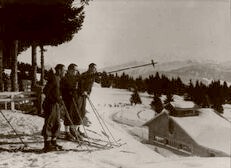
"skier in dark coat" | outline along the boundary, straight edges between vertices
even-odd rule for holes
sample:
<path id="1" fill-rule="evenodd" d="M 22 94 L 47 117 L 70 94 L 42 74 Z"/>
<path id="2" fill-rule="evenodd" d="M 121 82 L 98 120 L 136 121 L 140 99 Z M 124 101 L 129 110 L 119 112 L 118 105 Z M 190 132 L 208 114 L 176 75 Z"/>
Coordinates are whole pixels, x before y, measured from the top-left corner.
<path id="1" fill-rule="evenodd" d="M 64 74 L 64 70 L 65 66 L 61 64 L 57 64 L 55 68 L 55 74 L 51 72 L 47 83 L 43 91 L 46 96 L 46 97 L 43 104 L 45 121 L 43 127 L 42 134 L 44 138 L 44 149 L 43 147 L 44 152 L 47 152 L 63 148 L 61 146 L 57 144 L 56 139 L 59 133 L 60 125 L 60 107 L 62 104 L 62 100 L 60 90 L 60 80 L 61 78 Z"/>
<path id="2" fill-rule="evenodd" d="M 66 108 L 68 112 L 69 117 L 68 118 L 65 114 L 64 118 L 65 134 L 65 139 L 69 140 L 73 140 L 76 138 L 77 140 L 81 140 L 81 138 L 79 134 L 75 131 L 77 126 L 79 123 L 78 110 L 73 101 L 77 101 L 77 96 L 78 80 L 80 75 L 77 69 L 77 65 L 72 63 L 68 66 L 68 70 L 65 76 L 61 80 L 61 87 L 62 97 L 64 101 Z"/>
<path id="3" fill-rule="evenodd" d="M 96 64 L 92 63 L 90 64 L 89 65 L 88 70 L 80 75 L 78 90 L 78 99 L 77 103 L 80 115 L 80 116 L 79 120 L 78 125 L 84 124 L 80 122 L 83 120 L 85 116 L 86 112 L 86 98 L 90 96 L 92 89 L 93 84 L 95 80 L 97 72 L 96 68 Z M 79 126 L 77 130 L 78 130 L 81 136 L 85 137 L 86 135 L 82 132 L 80 131 Z"/>

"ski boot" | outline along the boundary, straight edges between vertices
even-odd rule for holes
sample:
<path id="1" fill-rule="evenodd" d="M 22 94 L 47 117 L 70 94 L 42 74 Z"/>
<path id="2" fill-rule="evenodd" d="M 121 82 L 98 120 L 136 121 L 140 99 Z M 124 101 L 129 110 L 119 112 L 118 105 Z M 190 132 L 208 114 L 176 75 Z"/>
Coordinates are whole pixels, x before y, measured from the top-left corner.
<path id="1" fill-rule="evenodd" d="M 51 140 L 51 145 L 55 146 L 58 150 L 62 150 L 62 146 L 57 144 L 57 141 L 55 140 Z"/>
<path id="2" fill-rule="evenodd" d="M 65 140 L 72 141 L 76 140 L 75 139 L 75 138 L 70 132 L 66 132 L 65 135 Z"/>
<path id="3" fill-rule="evenodd" d="M 83 140 L 83 139 L 77 130 L 73 129 L 70 129 L 70 134 L 71 132 L 72 136 L 74 136 L 77 142 L 82 142 Z"/>
<path id="4" fill-rule="evenodd" d="M 84 137 L 82 138 L 87 138 L 87 135 L 79 130 L 81 129 L 79 127 L 78 130 L 77 130 L 80 136 Z"/>
<path id="5" fill-rule="evenodd" d="M 44 141 L 44 148 L 42 149 L 46 154 L 46 152 L 57 151 L 57 147 L 51 144 L 51 141 Z"/>

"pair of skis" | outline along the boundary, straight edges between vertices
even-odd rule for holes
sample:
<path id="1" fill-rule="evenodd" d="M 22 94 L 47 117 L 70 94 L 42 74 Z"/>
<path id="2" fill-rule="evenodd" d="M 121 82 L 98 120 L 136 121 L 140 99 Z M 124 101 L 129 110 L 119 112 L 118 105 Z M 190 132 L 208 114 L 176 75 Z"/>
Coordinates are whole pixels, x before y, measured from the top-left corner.
<path id="1" fill-rule="evenodd" d="M 89 138 L 89 141 L 88 139 L 84 139 L 80 141 L 76 140 L 70 141 L 65 140 L 62 138 L 58 138 L 57 141 L 62 142 L 63 147 L 58 149 L 58 148 L 48 152 L 67 152 L 71 151 L 76 152 L 90 152 L 104 150 L 108 150 L 113 148 L 114 146 L 105 141 L 98 139 Z M 18 152 L 29 153 L 36 153 L 38 154 L 47 153 L 41 149 L 41 145 L 36 145 L 36 148 L 34 145 L 20 146 L 19 145 L 20 142 L 15 142 L 11 144 L 16 144 L 14 145 L 10 145 L 7 143 L 2 143 L 2 145 L 0 147 L 0 151 L 4 151 L 12 153 Z M 64 147 L 66 143 L 67 143 L 69 142 L 72 144 L 71 147 Z M 27 144 L 26 142 L 23 143 Z"/>
<path id="2" fill-rule="evenodd" d="M 87 95 L 87 100 L 88 100 L 93 110 L 93 111 L 97 118 L 103 130 L 103 135 L 105 135 L 107 137 L 108 141 L 104 140 L 104 141 L 101 139 L 91 138 L 87 136 L 87 138 L 81 141 L 82 140 L 77 139 L 78 142 L 77 149 L 61 149 L 57 151 L 89 151 L 89 152 L 97 150 L 106 149 L 110 149 L 114 147 L 119 147 L 124 144 L 119 143 L 120 140 L 115 140 L 115 139 L 107 126 L 104 121 L 99 114 L 91 101 Z M 0 151 L 16 152 L 19 151 L 24 152 L 28 152 L 43 153 L 43 150 L 34 148 L 33 147 L 29 147 L 27 143 L 23 141 L 19 134 L 18 135 L 16 131 L 14 128 L 10 123 L 3 113 L 0 111 L 3 116 L 8 123 L 11 127 L 17 136 L 20 140 L 20 142 L 24 145 L 23 147 L 15 148 L 4 148 L 0 147 Z M 70 121 L 72 125 L 73 125 L 72 121 L 67 110 L 65 105 L 64 102 L 62 102 L 65 110 L 66 116 Z M 82 123 L 83 121 L 78 110 L 79 110 L 76 103 L 74 99 L 73 98 L 73 102 L 76 109 L 81 120 Z M 114 141 L 114 142 L 111 141 L 108 134 L 106 133 L 106 129 L 110 134 Z M 87 147 L 87 148 L 88 149 L 83 149 L 83 145 Z M 86 130 L 83 126 L 85 133 L 86 135 Z M 93 149 L 88 148 L 89 147 L 95 148 Z M 99 143 L 100 141 L 105 143 Z M 77 131 L 75 128 L 74 131 Z"/>
<path id="3" fill-rule="evenodd" d="M 96 117 L 98 121 L 101 126 L 102 130 L 102 134 L 109 140 L 104 142 L 106 142 L 107 143 L 103 146 L 100 147 L 105 148 L 111 148 L 116 146 L 118 147 L 122 145 L 116 140 L 115 139 L 111 132 L 107 126 L 105 122 L 99 114 L 97 110 L 92 102 L 89 97 L 89 96 L 86 95 L 86 99 L 87 99 Z M 84 125 L 83 124 L 83 128 L 86 135 L 87 136 L 85 141 L 88 141 L 87 143 L 89 143 L 87 144 L 94 143 L 92 144 L 97 143 L 92 141 L 92 140 L 97 141 L 95 138 L 95 140 L 91 138 L 87 135 L 87 132 Z M 82 123 L 83 123 L 83 120 L 81 116 L 80 117 L 79 109 L 77 103 L 76 104 L 74 97 L 72 100 L 78 115 Z M 110 139 L 110 137 L 113 139 L 113 143 Z M 78 137 L 77 140 L 79 141 Z M 101 141 L 100 139 L 97 140 Z M 110 136 L 109 135 L 107 134 L 110 134 Z M 76 129 L 75 131 L 77 131 Z M 85 143 L 87 142 L 83 142 Z M 67 111 L 66 112 L 67 114 Z"/>
<path id="4" fill-rule="evenodd" d="M 109 142 L 106 140 L 104 140 L 101 138 L 86 137 L 84 138 L 83 136 L 81 140 L 77 139 L 73 140 L 66 140 L 64 136 L 65 136 L 64 133 L 65 132 L 61 133 L 58 139 L 59 140 L 68 142 L 77 144 L 76 148 L 89 148 L 89 152 L 91 149 L 91 148 L 108 149 L 110 149 L 114 147 L 120 147 L 122 144 L 119 145 L 114 143 Z M 120 143 L 121 139 L 120 139 L 116 142 L 119 143 Z"/>
<path id="5" fill-rule="evenodd" d="M 117 140 L 117 143 L 114 143 L 110 142 L 100 139 L 88 137 L 88 140 L 85 140 L 85 139 L 81 141 L 77 147 L 83 145 L 87 145 L 91 147 L 91 146 L 93 147 L 105 149 L 110 149 L 115 147 L 119 147 L 125 144 L 124 142 L 123 144 L 119 141 L 121 141 L 121 139 Z"/>

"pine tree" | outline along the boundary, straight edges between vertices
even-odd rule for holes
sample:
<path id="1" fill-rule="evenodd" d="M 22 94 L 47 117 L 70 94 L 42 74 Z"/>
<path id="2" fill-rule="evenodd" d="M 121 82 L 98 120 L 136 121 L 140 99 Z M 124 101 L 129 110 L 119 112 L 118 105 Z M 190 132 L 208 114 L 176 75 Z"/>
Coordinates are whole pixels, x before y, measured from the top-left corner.
<path id="1" fill-rule="evenodd" d="M 153 100 L 150 105 L 151 105 L 152 109 L 157 113 L 160 113 L 163 109 L 163 104 L 161 100 L 162 99 L 160 99 L 158 94 L 155 94 L 153 98 Z"/>
<path id="2" fill-rule="evenodd" d="M 136 88 L 131 96 L 130 101 L 132 106 L 134 102 L 135 106 L 137 104 L 142 104 L 142 102 L 137 90 Z"/>
<path id="3" fill-rule="evenodd" d="M 169 93 L 166 95 L 166 99 L 164 100 L 164 104 L 171 103 L 169 102 L 173 101 L 173 95 Z"/>
<path id="4" fill-rule="evenodd" d="M 211 81 L 213 82 L 209 85 L 208 94 L 209 98 L 211 101 L 211 105 L 213 109 L 221 113 L 223 113 L 223 109 L 222 105 L 224 102 L 224 95 L 222 93 L 222 87 L 220 83 L 220 81 Z"/>
<path id="5" fill-rule="evenodd" d="M 111 81 L 109 77 L 106 72 L 103 72 L 101 76 L 101 86 L 103 87 L 107 87 L 107 88 L 111 86 Z"/>
<path id="6" fill-rule="evenodd" d="M 73 7 L 72 4 L 75 0 L 46 0 L 42 1 L 36 0 L 0 0 L 0 35 L 3 45 L 4 50 L 2 59 L 6 62 L 13 62 L 14 64 L 9 64 L 10 67 L 12 67 L 12 91 L 17 91 L 17 63 L 15 63 L 17 59 L 18 50 L 22 51 L 30 45 L 32 46 L 32 51 L 36 51 L 36 46 L 47 45 L 56 46 L 65 42 L 69 41 L 73 38 L 74 34 L 78 32 L 81 28 L 84 20 L 84 4 L 79 7 Z M 32 52 L 33 75 L 33 79 L 32 83 L 35 84 L 36 72 L 36 63 L 35 63 L 36 52 Z M 81 0 L 82 3 L 88 3 L 89 0 Z M 2 65 L 0 65 L 0 70 L 2 70 Z M 9 51 L 5 50 L 8 48 Z M 9 48 L 6 46 L 10 46 Z"/>
<path id="7" fill-rule="evenodd" d="M 84 18 L 83 6 L 79 7 L 73 7 L 72 4 L 75 0 L 64 0 L 66 1 L 58 0 L 48 0 L 44 1 L 28 0 L 13 0 L 11 1 L 6 1 L 1 5 L 2 7 L 0 11 L 0 25 L 5 28 L 1 32 L 1 38 L 4 39 L 21 40 L 27 43 L 31 44 L 34 42 L 39 43 L 45 45 L 57 45 L 71 40 L 74 34 L 78 32 L 81 29 Z"/>

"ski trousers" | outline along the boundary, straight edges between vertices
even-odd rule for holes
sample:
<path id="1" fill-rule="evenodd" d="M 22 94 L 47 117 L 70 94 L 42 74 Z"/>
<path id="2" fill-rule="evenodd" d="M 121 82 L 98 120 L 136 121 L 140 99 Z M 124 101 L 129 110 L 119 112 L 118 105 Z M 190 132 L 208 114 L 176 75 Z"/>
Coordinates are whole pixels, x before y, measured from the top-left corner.
<path id="1" fill-rule="evenodd" d="M 61 124 L 60 123 L 60 105 L 57 103 L 53 103 L 55 104 L 48 104 L 44 110 L 45 115 L 45 119 L 42 131 L 42 137 L 43 135 L 45 139 L 49 137 L 53 137 L 54 138 L 58 136 L 60 129 Z"/>

